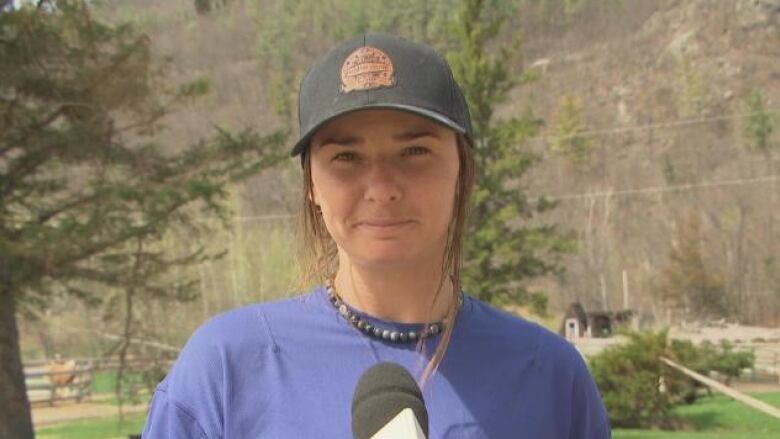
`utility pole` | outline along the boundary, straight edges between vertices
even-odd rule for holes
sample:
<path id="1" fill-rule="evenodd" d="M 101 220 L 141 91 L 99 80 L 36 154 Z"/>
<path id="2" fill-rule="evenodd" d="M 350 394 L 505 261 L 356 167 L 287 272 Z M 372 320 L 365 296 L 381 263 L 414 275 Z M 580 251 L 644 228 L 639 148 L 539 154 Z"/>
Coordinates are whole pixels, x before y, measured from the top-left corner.
<path id="1" fill-rule="evenodd" d="M 622 271 L 623 293 L 623 308 L 627 310 L 628 308 L 629 310 L 629 300 L 628 279 L 627 272 L 624 268 Z"/>

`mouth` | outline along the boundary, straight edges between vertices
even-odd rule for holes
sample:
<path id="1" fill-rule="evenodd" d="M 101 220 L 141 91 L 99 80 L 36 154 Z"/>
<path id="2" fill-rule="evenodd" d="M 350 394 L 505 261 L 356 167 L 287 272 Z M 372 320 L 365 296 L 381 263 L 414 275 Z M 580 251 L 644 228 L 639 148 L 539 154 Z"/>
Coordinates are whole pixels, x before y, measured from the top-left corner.
<path id="1" fill-rule="evenodd" d="M 388 219 L 372 219 L 358 222 L 357 226 L 367 227 L 381 229 L 386 229 L 398 227 L 409 224 L 413 221 L 409 220 Z"/>

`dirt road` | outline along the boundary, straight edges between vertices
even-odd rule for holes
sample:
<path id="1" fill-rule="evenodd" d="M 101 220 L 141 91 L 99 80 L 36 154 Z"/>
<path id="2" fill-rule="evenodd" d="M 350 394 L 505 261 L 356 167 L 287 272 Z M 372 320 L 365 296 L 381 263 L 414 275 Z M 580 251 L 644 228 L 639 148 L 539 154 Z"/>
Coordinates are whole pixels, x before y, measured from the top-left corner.
<path id="1" fill-rule="evenodd" d="M 107 398 L 96 395 L 91 401 L 83 402 L 68 401 L 60 402 L 53 406 L 43 405 L 37 405 L 33 406 L 32 411 L 33 423 L 36 429 L 59 424 L 83 420 L 107 417 L 118 415 L 118 406 L 104 402 Z M 145 412 L 148 408 L 148 404 L 140 404 L 138 405 L 127 405 L 123 406 L 123 413 L 128 414 L 141 412 Z"/>

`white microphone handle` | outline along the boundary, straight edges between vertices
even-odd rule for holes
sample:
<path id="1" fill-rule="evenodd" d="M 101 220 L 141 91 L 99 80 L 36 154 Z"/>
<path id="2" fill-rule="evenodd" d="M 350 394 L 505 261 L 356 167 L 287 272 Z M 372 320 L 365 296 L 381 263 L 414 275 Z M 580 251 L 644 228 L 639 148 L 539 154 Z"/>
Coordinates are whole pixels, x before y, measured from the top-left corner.
<path id="1" fill-rule="evenodd" d="M 411 408 L 405 408 L 370 439 L 426 439 L 421 427 L 415 416 Z"/>

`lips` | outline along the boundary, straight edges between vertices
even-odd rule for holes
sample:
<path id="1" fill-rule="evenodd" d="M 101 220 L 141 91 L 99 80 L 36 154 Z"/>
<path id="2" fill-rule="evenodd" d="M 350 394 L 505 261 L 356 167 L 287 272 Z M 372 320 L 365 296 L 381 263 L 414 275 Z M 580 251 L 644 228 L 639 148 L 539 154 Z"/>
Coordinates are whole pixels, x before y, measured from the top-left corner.
<path id="1" fill-rule="evenodd" d="M 357 225 L 360 226 L 366 226 L 380 228 L 388 228 L 402 225 L 411 222 L 410 220 L 396 219 L 372 219 L 360 221 Z"/>

